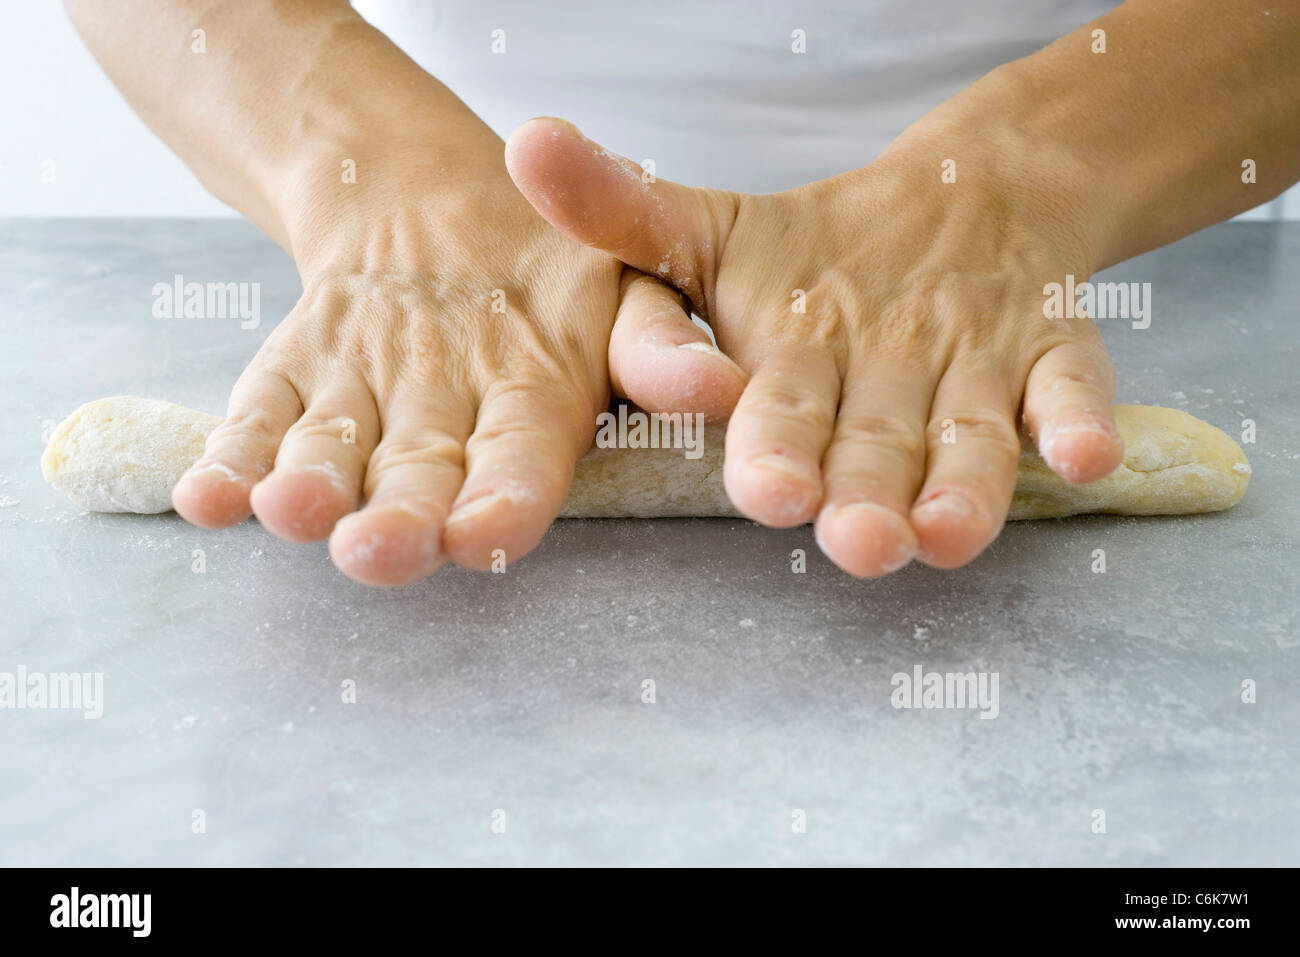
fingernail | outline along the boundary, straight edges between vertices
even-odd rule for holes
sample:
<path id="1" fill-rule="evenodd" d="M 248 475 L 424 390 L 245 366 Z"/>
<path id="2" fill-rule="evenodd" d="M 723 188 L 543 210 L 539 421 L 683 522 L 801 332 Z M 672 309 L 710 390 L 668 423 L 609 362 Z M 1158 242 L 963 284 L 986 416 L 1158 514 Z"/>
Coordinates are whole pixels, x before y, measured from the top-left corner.
<path id="1" fill-rule="evenodd" d="M 249 484 L 249 480 L 228 466 L 220 462 L 212 460 L 205 461 L 201 460 L 192 465 L 186 472 L 185 476 L 216 472 L 222 475 L 227 481 L 245 484 Z"/>
<path id="2" fill-rule="evenodd" d="M 839 505 L 828 506 L 823 510 L 821 520 L 841 515 L 850 516 L 855 514 L 874 515 L 884 519 L 891 523 L 901 522 L 905 524 L 906 520 L 893 510 L 873 502 L 861 501 L 857 502 L 850 502 Z"/>
<path id="3" fill-rule="evenodd" d="M 778 454 L 768 453 L 749 459 L 749 465 L 765 470 L 778 473 L 784 477 L 792 478 L 806 485 L 817 486 L 820 482 L 820 474 L 802 461 Z"/>
<path id="4" fill-rule="evenodd" d="M 819 546 L 826 552 L 820 533 L 821 525 L 828 520 L 858 515 L 867 517 L 874 522 L 903 532 L 892 558 L 881 566 L 883 572 L 891 573 L 908 564 L 915 556 L 914 535 L 906 518 L 894 510 L 873 502 L 848 502 L 838 506 L 827 506 L 819 516 L 815 530 L 815 537 Z"/>
<path id="5" fill-rule="evenodd" d="M 1049 420 L 1040 430 L 1038 440 L 1039 452 L 1046 459 L 1052 447 L 1060 437 L 1075 434 L 1092 434 L 1101 436 L 1107 439 L 1114 439 L 1118 437 L 1118 431 L 1108 423 L 1098 419 L 1083 418 L 1061 423 L 1056 420 Z"/>
<path id="6" fill-rule="evenodd" d="M 309 464 L 299 465 L 287 470 L 287 474 L 310 474 L 323 475 L 334 488 L 341 491 L 347 491 L 349 487 L 348 483 L 341 471 L 334 463 L 326 461 L 318 464 Z"/>
<path id="7" fill-rule="evenodd" d="M 917 549 L 909 545 L 905 542 L 901 542 L 898 547 L 895 558 L 890 562 L 885 563 L 882 567 L 883 571 L 888 574 L 896 571 L 907 565 L 916 557 Z"/>
<path id="8" fill-rule="evenodd" d="M 707 354 L 723 361 L 729 366 L 742 378 L 748 377 L 737 363 L 719 349 L 709 343 L 697 342 L 687 342 L 680 345 L 676 348 Z"/>
<path id="9" fill-rule="evenodd" d="M 559 123 L 567 127 L 570 131 L 579 136 L 585 138 L 580 129 L 572 122 L 562 117 L 548 116 L 542 116 L 534 118 L 554 123 Z"/>
<path id="10" fill-rule="evenodd" d="M 497 492 L 473 500 L 456 508 L 447 519 L 448 524 L 468 520 L 501 504 L 506 499 L 501 493 Z"/>
<path id="11" fill-rule="evenodd" d="M 965 496 L 952 492 L 945 492 L 919 505 L 914 509 L 914 513 L 926 517 L 935 516 L 966 518 L 976 515 L 976 510 L 972 503 Z"/>
<path id="12" fill-rule="evenodd" d="M 536 502 L 539 498 L 530 488 L 500 488 L 456 507 L 447 519 L 448 523 L 463 521 L 473 518 L 502 504 L 510 504 L 515 505 Z"/>
<path id="13" fill-rule="evenodd" d="M 1037 446 L 1040 456 L 1052 470 L 1069 478 L 1083 473 L 1083 468 L 1074 462 L 1059 459 L 1056 452 L 1056 445 L 1062 437 L 1074 435 L 1094 435 L 1108 442 L 1113 442 L 1121 437 L 1115 428 L 1103 420 L 1090 418 L 1083 418 L 1061 423 L 1050 419 L 1039 431 Z"/>

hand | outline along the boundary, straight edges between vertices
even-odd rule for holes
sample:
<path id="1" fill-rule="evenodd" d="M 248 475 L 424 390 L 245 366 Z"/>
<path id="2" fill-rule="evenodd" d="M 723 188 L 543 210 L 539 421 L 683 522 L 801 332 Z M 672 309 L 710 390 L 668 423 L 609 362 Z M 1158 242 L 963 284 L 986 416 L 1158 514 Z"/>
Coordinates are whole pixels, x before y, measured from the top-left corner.
<path id="1" fill-rule="evenodd" d="M 226 420 L 209 438 L 204 456 L 179 482 L 172 499 L 179 514 L 201 527 L 225 527 L 255 514 L 277 536 L 300 543 L 329 537 L 332 559 L 344 573 L 363 583 L 400 586 L 428 575 L 449 560 L 476 570 L 519 558 L 537 544 L 561 507 L 576 459 L 590 446 L 597 414 L 608 406 L 607 348 L 617 307 L 621 339 L 657 355 L 663 375 L 655 382 L 618 382 L 651 408 L 668 383 L 674 396 L 695 391 L 694 411 L 724 415 L 744 384 L 738 370 L 715 350 L 674 350 L 676 343 L 708 341 L 682 311 L 679 294 L 628 269 L 620 307 L 621 263 L 556 234 L 524 201 L 506 175 L 495 137 L 456 176 L 390 143 L 363 168 L 385 170 L 359 184 L 291 187 L 299 215 L 288 226 L 303 283 L 302 298 L 262 347 L 233 389 Z"/>
<path id="2" fill-rule="evenodd" d="M 517 130 L 507 143 L 507 167 L 524 196 L 558 229 L 682 289 L 711 324 L 721 346 L 751 377 L 730 421 L 726 443 L 725 488 L 739 510 L 767 526 L 790 527 L 815 519 L 818 544 L 842 569 L 862 577 L 886 574 L 917 557 L 934 567 L 953 568 L 970 561 L 998 534 L 1007 513 L 1018 471 L 1018 411 L 1050 467 L 1070 481 L 1089 482 L 1112 471 L 1122 458 L 1122 443 L 1111 417 L 1113 370 L 1091 320 L 1049 321 L 1043 317 L 1043 285 L 1090 274 L 1089 250 L 1071 223 L 1078 204 L 1070 166 L 1009 161 L 1031 152 L 984 145 L 995 131 L 972 132 L 938 112 L 911 129 L 871 166 L 786 192 L 759 196 L 641 181 L 639 166 L 599 148 L 562 120 L 536 119 Z M 941 181 L 942 161 L 955 153 L 961 157 L 957 183 Z"/>

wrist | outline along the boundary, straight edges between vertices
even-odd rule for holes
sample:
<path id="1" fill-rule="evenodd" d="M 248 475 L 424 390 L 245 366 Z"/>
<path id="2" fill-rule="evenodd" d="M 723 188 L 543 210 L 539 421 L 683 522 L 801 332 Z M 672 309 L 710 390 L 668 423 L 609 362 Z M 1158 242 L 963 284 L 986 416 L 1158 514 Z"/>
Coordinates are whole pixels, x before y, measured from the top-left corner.
<path id="1" fill-rule="evenodd" d="M 355 237 L 357 229 L 378 228 L 395 218 L 439 220 L 454 216 L 467 200 L 486 191 L 512 188 L 503 160 L 501 142 L 487 130 L 447 121 L 429 126 L 406 124 L 398 135 L 373 124 L 373 116 L 350 127 L 347 136 L 317 136 L 274 176 L 273 192 L 294 259 L 302 261 L 316 247 L 332 238 Z"/>
<path id="2" fill-rule="evenodd" d="M 872 166 L 894 171 L 911 191 L 923 191 L 942 205 L 957 208 L 966 200 L 1040 236 L 1077 275 L 1090 274 L 1107 262 L 1113 214 L 1100 199 L 1107 195 L 1101 172 L 1073 142 L 1061 136 L 1056 107 L 1044 103 L 1017 62 L 997 69 L 921 118 L 901 134 Z"/>
<path id="3" fill-rule="evenodd" d="M 294 255 L 305 240 L 352 216 L 373 216 L 398 203 L 452 201 L 455 191 L 470 182 L 509 182 L 503 160 L 503 142 L 447 88 L 415 64 L 391 42 L 350 11 L 346 15 L 321 25 L 283 85 L 294 93 L 292 118 L 271 136 L 256 137 L 266 144 L 248 170 L 265 202 L 278 215 Z"/>

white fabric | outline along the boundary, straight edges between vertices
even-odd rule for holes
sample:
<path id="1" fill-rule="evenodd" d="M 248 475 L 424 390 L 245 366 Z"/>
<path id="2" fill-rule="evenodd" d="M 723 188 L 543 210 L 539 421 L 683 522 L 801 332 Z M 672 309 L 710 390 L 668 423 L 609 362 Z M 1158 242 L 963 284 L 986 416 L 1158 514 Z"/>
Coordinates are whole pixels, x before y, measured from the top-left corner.
<path id="1" fill-rule="evenodd" d="M 654 159 L 658 176 L 690 184 L 762 192 L 788 188 L 866 164 L 916 118 L 1002 63 L 1027 55 L 1114 7 L 1105 0 L 849 0 L 718 2 L 707 0 L 564 0 L 546 3 L 541 0 L 355 0 L 356 9 L 463 100 L 502 136 L 535 114 L 562 116 L 604 145 L 637 160 Z M 791 52 L 793 30 L 806 31 L 807 53 Z M 493 30 L 504 30 L 505 54 L 492 53 Z"/>

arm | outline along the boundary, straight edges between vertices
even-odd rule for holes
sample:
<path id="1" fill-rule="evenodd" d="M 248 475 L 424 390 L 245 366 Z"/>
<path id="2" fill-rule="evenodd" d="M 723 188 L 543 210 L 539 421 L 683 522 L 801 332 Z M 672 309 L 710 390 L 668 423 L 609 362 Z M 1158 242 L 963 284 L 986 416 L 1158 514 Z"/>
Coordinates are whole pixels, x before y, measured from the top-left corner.
<path id="1" fill-rule="evenodd" d="M 986 124 L 995 153 L 1029 169 L 1045 158 L 1049 167 L 1031 178 L 1067 188 L 1072 208 L 1061 211 L 1081 224 L 1093 269 L 1103 268 L 1167 243 L 1276 197 L 1300 178 L 1300 5 L 1292 0 L 1132 0 L 1030 56 L 1000 68 L 916 125 L 916 133 L 950 124 L 954 132 Z M 1242 162 L 1255 160 L 1258 183 L 1244 184 Z M 1059 158 L 1066 179 L 1052 183 L 1050 164 Z M 1104 30 L 1105 52 L 1094 52 L 1096 30 Z"/>
<path id="2" fill-rule="evenodd" d="M 501 140 L 456 97 L 356 14 L 345 0 L 237 0 L 160 3 L 149 0 L 66 0 L 66 7 L 83 40 L 142 119 L 174 150 L 213 194 L 240 211 L 292 253 L 295 238 L 310 221 L 315 198 L 340 184 L 343 160 L 355 160 L 359 185 L 389 172 L 409 153 L 427 156 L 429 167 L 451 171 L 444 180 L 410 185 L 424 190 L 450 186 L 480 172 L 501 169 Z M 195 30 L 203 30 L 204 52 L 194 52 Z"/>

